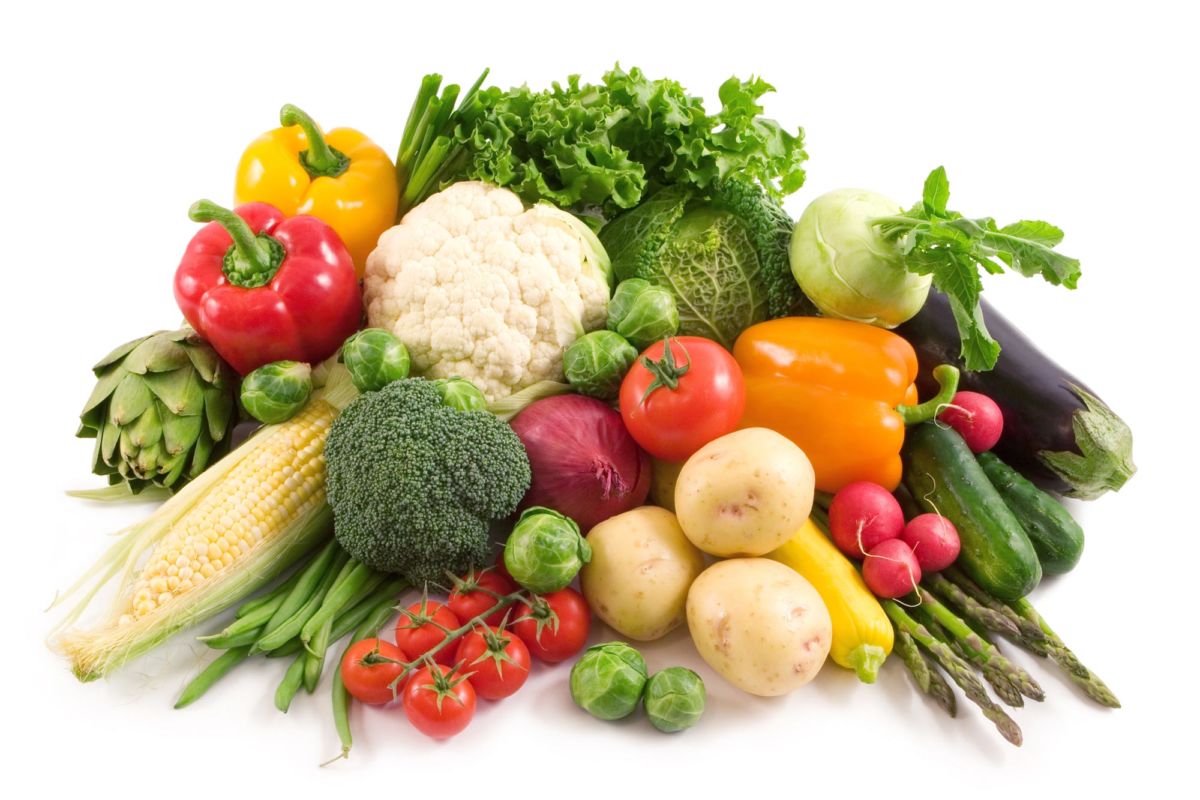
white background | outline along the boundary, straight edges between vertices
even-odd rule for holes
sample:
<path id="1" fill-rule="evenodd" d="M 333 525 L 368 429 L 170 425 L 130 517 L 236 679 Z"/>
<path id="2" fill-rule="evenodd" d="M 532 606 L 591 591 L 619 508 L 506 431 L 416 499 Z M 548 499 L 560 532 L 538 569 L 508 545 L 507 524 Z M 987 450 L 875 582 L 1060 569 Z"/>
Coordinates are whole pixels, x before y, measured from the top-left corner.
<path id="1" fill-rule="evenodd" d="M 1189 4 L 1011 3 L 739 3 L 660 10 L 648 3 L 355 3 L 84 5 L 19 3 L 6 10 L 0 39 L 0 198 L 3 371 L 3 608 L 7 624 L 2 705 L 6 787 L 37 787 L 48 795 L 200 797 L 267 790 L 325 797 L 349 790 L 450 797 L 492 786 L 544 797 L 611 792 L 747 793 L 772 787 L 786 796 L 1046 796 L 1052 791 L 1165 787 L 1190 774 L 1196 715 L 1195 499 L 1198 227 L 1197 21 Z M 41 642 L 53 618 L 41 609 L 107 545 L 105 536 L 148 509 L 99 507 L 63 497 L 63 490 L 97 483 L 87 471 L 92 442 L 72 438 L 94 360 L 122 341 L 178 322 L 170 280 L 186 241 L 196 230 L 185 209 L 200 196 L 229 203 L 235 164 L 245 143 L 275 125 L 280 104 L 296 102 L 328 127 L 350 124 L 394 150 L 416 85 L 426 71 L 468 83 L 488 64 L 495 83 L 542 85 L 576 71 L 593 80 L 616 61 L 677 79 L 711 100 L 727 75 L 762 74 L 777 87 L 767 111 L 790 126 L 806 126 L 810 158 L 808 183 L 788 204 L 795 216 L 815 194 L 840 186 L 864 186 L 912 203 L 929 169 L 944 163 L 952 183 L 952 207 L 977 216 L 1048 218 L 1068 231 L 1063 250 L 1082 259 L 1085 276 L 1074 294 L 1013 275 L 988 280 L 987 297 L 1107 399 L 1135 429 L 1138 475 L 1120 494 L 1075 507 L 1089 535 L 1087 553 L 1077 571 L 1040 587 L 1035 604 L 1126 704 L 1115 713 L 1094 707 L 1042 663 L 1032 665 L 1049 698 L 1015 713 L 1027 743 L 1012 749 L 965 701 L 953 721 L 916 694 L 897 663 L 868 687 L 830 663 L 810 687 L 779 700 L 742 696 L 702 666 L 682 631 L 645 650 L 652 669 L 680 662 L 700 669 L 710 687 L 710 710 L 700 726 L 680 736 L 661 736 L 642 719 L 604 725 L 573 708 L 566 689 L 567 668 L 540 669 L 519 697 L 483 710 L 463 736 L 442 745 L 421 738 L 396 711 L 354 711 L 356 746 L 350 761 L 317 769 L 336 749 L 325 686 L 281 716 L 270 701 L 282 664 L 248 663 L 187 711 L 171 710 L 175 695 L 206 654 L 183 638 L 106 682 L 80 686 Z"/>

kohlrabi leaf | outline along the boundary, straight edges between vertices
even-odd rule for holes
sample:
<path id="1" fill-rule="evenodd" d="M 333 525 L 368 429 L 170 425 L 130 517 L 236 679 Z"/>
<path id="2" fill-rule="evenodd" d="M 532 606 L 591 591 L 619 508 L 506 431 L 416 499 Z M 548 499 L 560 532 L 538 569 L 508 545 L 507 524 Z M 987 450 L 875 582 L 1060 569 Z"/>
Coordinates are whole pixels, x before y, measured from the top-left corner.
<path id="1" fill-rule="evenodd" d="M 965 365 L 970 370 L 988 370 L 994 366 L 1000 351 L 999 345 L 988 334 L 978 302 L 981 290 L 980 269 L 996 275 L 1007 268 L 1026 276 L 1040 275 L 1051 284 L 1075 288 L 1080 274 L 1080 262 L 1053 249 L 1062 241 L 1063 232 L 1052 224 L 1041 221 L 1023 220 L 1000 228 L 991 217 L 968 218 L 947 208 L 950 186 L 943 167 L 938 167 L 926 179 L 921 202 L 905 213 L 876 219 L 876 226 L 885 239 L 892 242 L 902 256 L 905 268 L 914 273 L 932 275 L 934 286 L 948 296 L 959 331 Z"/>

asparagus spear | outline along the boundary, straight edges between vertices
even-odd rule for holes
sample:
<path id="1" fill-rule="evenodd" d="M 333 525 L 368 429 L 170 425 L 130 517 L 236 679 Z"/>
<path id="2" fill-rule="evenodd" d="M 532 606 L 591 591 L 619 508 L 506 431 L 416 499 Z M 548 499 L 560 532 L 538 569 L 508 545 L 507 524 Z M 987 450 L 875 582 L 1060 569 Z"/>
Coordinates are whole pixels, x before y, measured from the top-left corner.
<path id="1" fill-rule="evenodd" d="M 1003 676 L 1016 687 L 1021 694 L 1037 701 L 1043 701 L 1046 695 L 1034 678 L 1026 671 L 999 653 L 995 647 L 987 642 L 928 591 L 922 587 L 917 587 L 922 610 L 938 622 L 964 649 L 968 658 L 987 670 L 991 670 Z"/>
<path id="2" fill-rule="evenodd" d="M 952 718 L 956 716 L 957 706 L 954 693 L 937 666 L 927 654 L 919 653 L 920 657 L 926 662 L 930 677 L 930 688 L 928 693 L 943 710 Z"/>
<path id="3" fill-rule="evenodd" d="M 1013 638 L 1019 638 L 1021 634 L 1017 625 L 1004 614 L 986 606 L 973 598 L 962 589 L 937 572 L 926 577 L 923 581 L 931 592 L 955 605 L 966 620 L 975 622 L 986 630 Z"/>
<path id="4" fill-rule="evenodd" d="M 1112 708 L 1120 708 L 1120 702 L 1102 680 L 1084 666 L 1027 600 L 1022 599 L 1010 604 L 1011 608 L 1024 619 L 1036 625 L 1044 636 L 1049 656 L 1087 695 L 1099 704 Z"/>
<path id="5" fill-rule="evenodd" d="M 1002 602 L 992 597 L 957 567 L 950 567 L 942 573 L 969 596 L 984 606 L 1004 617 L 1017 627 L 1020 634 L 1018 644 L 1040 656 L 1046 657 L 1049 653 L 1044 646 L 1045 636 L 1038 625 L 1024 618 Z"/>
<path id="6" fill-rule="evenodd" d="M 926 628 L 911 617 L 899 604 L 892 600 L 883 600 L 882 605 L 898 631 L 903 631 L 924 647 L 971 701 L 979 707 L 986 718 L 993 722 L 1000 734 L 1013 745 L 1020 746 L 1022 739 L 1020 728 L 1001 708 L 992 701 L 983 684 L 977 677 L 969 664 L 954 654 L 952 650 L 929 632 Z"/>
<path id="7" fill-rule="evenodd" d="M 912 612 L 925 626 L 932 633 L 956 654 L 965 661 L 976 663 L 985 680 L 1002 702 L 1011 707 L 1023 707 L 1024 703 L 1020 688 L 1011 681 L 1006 674 L 996 668 L 991 659 L 979 662 L 974 653 L 964 646 L 963 642 L 950 633 L 923 607 L 918 606 Z"/>
<path id="8" fill-rule="evenodd" d="M 907 669 L 920 690 L 926 694 L 930 694 L 932 680 L 928 664 L 922 656 L 915 641 L 910 634 L 902 630 L 897 629 L 893 649 Z"/>

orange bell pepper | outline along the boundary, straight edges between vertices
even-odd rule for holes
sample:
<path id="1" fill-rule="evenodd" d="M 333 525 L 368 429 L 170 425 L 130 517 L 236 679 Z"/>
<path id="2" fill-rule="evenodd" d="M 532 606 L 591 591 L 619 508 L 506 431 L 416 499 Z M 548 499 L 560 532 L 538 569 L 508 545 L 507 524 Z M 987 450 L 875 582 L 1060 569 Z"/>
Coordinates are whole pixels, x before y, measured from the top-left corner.
<path id="1" fill-rule="evenodd" d="M 900 455 L 906 425 L 934 417 L 938 406 L 949 402 L 957 385 L 957 371 L 950 367 L 934 370 L 942 389 L 936 398 L 918 406 L 914 382 L 919 366 L 913 346 L 895 333 L 868 324 L 828 318 L 790 317 L 759 323 L 742 332 L 732 351 L 743 372 L 747 405 L 741 423 L 742 427 L 766 427 L 781 433 L 805 451 L 813 466 L 819 491 L 834 492 L 853 481 L 871 481 L 892 490 L 899 484 L 902 470 Z"/>

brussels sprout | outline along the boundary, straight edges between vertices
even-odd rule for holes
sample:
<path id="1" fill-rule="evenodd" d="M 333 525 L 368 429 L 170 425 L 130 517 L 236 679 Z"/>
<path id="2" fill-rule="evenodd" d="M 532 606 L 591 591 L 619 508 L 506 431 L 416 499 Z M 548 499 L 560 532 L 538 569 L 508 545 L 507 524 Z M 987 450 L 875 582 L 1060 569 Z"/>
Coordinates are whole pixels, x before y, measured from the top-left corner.
<path id="1" fill-rule="evenodd" d="M 290 419 L 308 402 L 312 389 L 311 369 L 308 364 L 292 361 L 276 361 L 257 368 L 243 379 L 240 392 L 241 403 L 247 412 L 256 419 L 266 424 L 279 423 Z"/>
<path id="2" fill-rule="evenodd" d="M 638 351 L 620 335 L 611 331 L 603 330 L 590 333 L 577 339 L 564 352 L 564 372 L 569 383 L 581 393 L 602 400 L 611 400 L 616 397 L 625 374 L 637 359 Z"/>
<path id="3" fill-rule="evenodd" d="M 646 684 L 644 694 L 644 706 L 650 721 L 658 730 L 669 733 L 680 731 L 693 726 L 703 714 L 706 704 L 706 692 L 704 684 L 699 675 L 690 669 L 676 666 L 661 670 L 650 677 Z"/>
<path id="4" fill-rule="evenodd" d="M 341 359 L 349 371 L 354 384 L 359 391 L 364 393 L 379 390 L 391 382 L 409 377 L 410 357 L 404 344 L 390 332 L 379 328 L 368 328 L 349 337 L 342 346 Z"/>
<path id="5" fill-rule="evenodd" d="M 599 719 L 614 720 L 628 716 L 636 709 L 647 682 L 647 669 L 643 656 L 635 649 L 620 641 L 595 645 L 588 649 L 573 666 L 570 676 L 570 690 L 573 699 L 578 706 Z"/>
<path id="6" fill-rule="evenodd" d="M 525 510 L 518 519 L 505 546 L 503 563 L 513 579 L 530 591 L 541 594 L 557 591 L 567 586 L 581 569 L 591 558 L 591 549 L 573 520 L 558 512 L 544 507 L 534 506 Z"/>
<path id="7" fill-rule="evenodd" d="M 825 315 L 893 328 L 914 316 L 924 305 L 932 280 L 932 275 L 919 275 L 907 270 L 896 247 L 883 239 L 870 220 L 902 213 L 903 209 L 884 195 L 861 190 L 843 189 L 827 193 L 813 200 L 797 221 L 791 241 L 791 265 L 793 273 L 802 290 Z"/>
<path id="8" fill-rule="evenodd" d="M 607 326 L 609 330 L 620 334 L 639 350 L 643 350 L 651 344 L 679 332 L 680 320 L 674 297 L 669 290 L 652 284 L 645 279 L 633 278 L 620 282 L 608 306 Z"/>
<path id="9" fill-rule="evenodd" d="M 486 398 L 480 389 L 467 379 L 455 376 L 447 379 L 441 379 L 434 381 L 441 395 L 443 404 L 461 411 L 480 410 L 487 410 L 487 402 Z"/>

